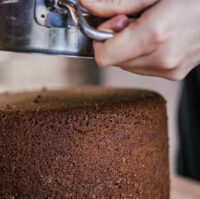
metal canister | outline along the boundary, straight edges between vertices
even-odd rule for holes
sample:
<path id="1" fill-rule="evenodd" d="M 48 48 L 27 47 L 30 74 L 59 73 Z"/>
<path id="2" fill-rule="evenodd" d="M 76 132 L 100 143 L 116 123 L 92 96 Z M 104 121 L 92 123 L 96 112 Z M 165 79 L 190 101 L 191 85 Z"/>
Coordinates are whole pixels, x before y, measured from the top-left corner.
<path id="1" fill-rule="evenodd" d="M 81 7 L 77 0 L 0 0 L 0 50 L 30 53 L 40 53 L 57 55 L 72 56 L 93 57 L 92 39 L 103 40 L 112 37 L 112 33 L 99 32 L 92 27 L 86 18 L 90 21 L 91 17 L 87 10 Z"/>

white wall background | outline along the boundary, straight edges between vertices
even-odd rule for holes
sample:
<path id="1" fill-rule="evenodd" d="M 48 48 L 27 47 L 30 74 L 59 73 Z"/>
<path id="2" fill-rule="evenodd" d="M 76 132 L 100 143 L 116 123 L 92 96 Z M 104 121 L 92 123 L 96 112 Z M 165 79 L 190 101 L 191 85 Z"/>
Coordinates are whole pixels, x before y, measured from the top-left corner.
<path id="1" fill-rule="evenodd" d="M 66 71 L 65 73 L 66 67 L 66 58 L 51 56 L 21 54 L 4 52 L 0 52 L 0 91 L 4 91 L 7 90 L 12 91 L 35 90 L 41 89 L 43 87 L 47 86 L 51 88 L 56 88 L 65 86 L 65 84 L 68 84 L 67 78 L 65 77 Z"/>

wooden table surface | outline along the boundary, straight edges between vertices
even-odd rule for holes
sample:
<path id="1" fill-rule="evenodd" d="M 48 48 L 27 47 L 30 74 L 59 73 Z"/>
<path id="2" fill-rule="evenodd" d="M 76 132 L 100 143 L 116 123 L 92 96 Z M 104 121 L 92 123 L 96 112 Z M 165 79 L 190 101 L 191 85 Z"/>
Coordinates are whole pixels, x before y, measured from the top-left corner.
<path id="1" fill-rule="evenodd" d="M 171 179 L 171 198 L 169 199 L 200 199 L 200 183 L 187 179 L 182 178 L 177 176 L 172 176 Z"/>

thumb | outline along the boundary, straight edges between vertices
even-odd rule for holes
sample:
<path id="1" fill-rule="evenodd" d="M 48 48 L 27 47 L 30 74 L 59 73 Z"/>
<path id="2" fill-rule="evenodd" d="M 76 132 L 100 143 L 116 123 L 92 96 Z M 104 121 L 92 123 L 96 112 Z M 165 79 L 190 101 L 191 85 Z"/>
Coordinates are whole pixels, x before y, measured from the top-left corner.
<path id="1" fill-rule="evenodd" d="M 80 3 L 86 8 L 93 14 L 97 16 L 104 17 L 111 17 L 116 15 L 123 14 L 129 15 L 138 13 L 158 2 L 160 0 L 80 0 Z"/>
<path id="2" fill-rule="evenodd" d="M 129 25 L 129 20 L 127 16 L 125 15 L 119 15 L 117 16 L 116 16 L 110 19 L 99 26 L 98 29 L 102 31 L 114 32 L 118 33 L 116 32 L 119 32 L 125 28 Z"/>

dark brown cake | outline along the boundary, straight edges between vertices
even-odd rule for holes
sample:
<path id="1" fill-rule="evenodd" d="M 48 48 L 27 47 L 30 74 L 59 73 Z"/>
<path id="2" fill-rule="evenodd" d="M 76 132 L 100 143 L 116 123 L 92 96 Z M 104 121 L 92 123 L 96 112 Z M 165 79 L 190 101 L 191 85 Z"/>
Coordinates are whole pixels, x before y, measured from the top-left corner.
<path id="1" fill-rule="evenodd" d="M 169 199 L 168 141 L 165 101 L 157 94 L 145 91 L 126 89 L 83 88 L 77 89 L 5 95 L 0 96 L 0 199 L 7 199 Z"/>

